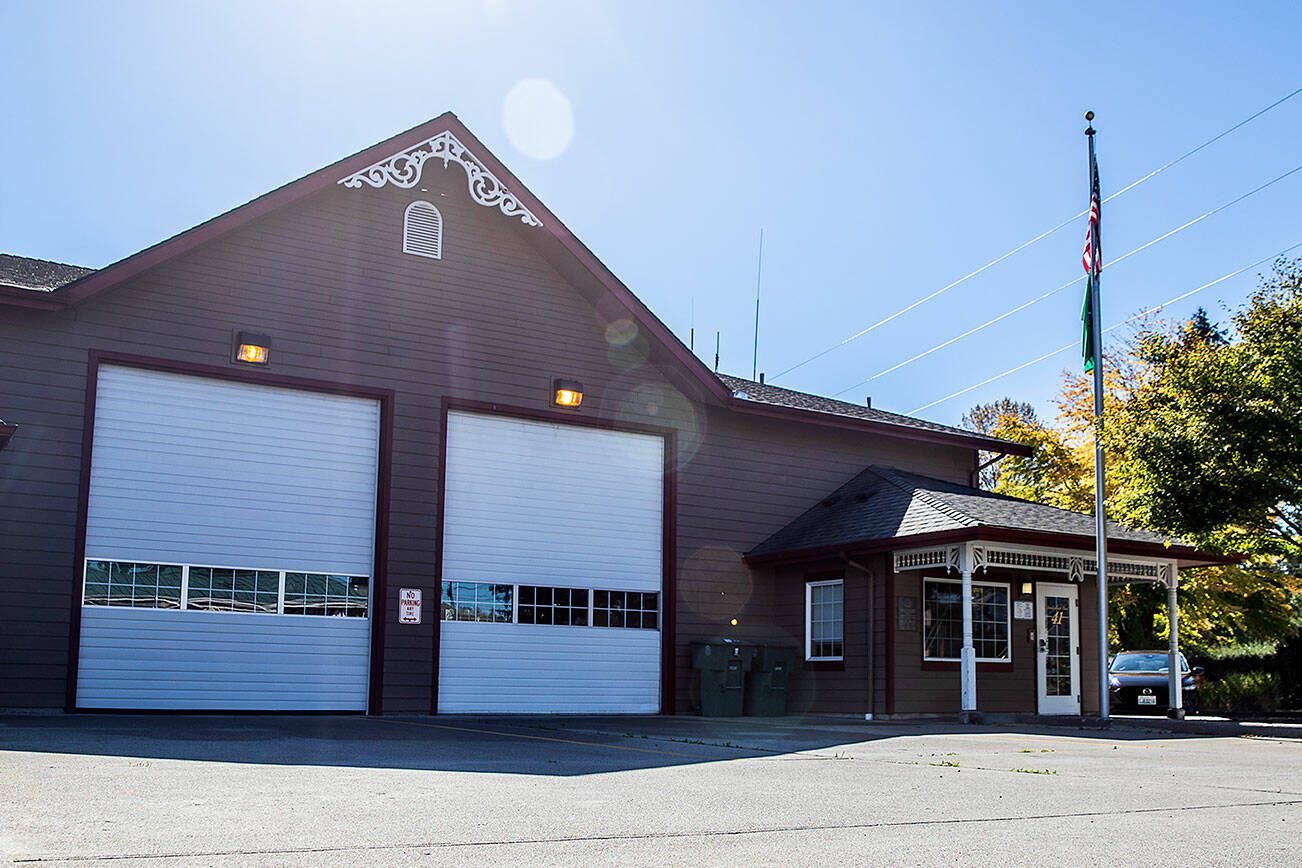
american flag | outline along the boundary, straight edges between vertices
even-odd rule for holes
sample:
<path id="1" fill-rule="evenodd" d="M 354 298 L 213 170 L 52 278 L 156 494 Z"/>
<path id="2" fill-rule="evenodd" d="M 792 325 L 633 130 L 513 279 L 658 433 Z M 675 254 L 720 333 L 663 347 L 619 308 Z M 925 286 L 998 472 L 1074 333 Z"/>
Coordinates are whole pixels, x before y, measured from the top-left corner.
<path id="1" fill-rule="evenodd" d="M 1082 259 L 1082 264 L 1085 271 L 1091 275 L 1095 273 L 1095 264 L 1094 259 L 1096 252 L 1099 248 L 1099 231 L 1101 211 L 1097 167 L 1095 167 L 1092 180 L 1091 200 L 1088 214 L 1087 233 Z"/>

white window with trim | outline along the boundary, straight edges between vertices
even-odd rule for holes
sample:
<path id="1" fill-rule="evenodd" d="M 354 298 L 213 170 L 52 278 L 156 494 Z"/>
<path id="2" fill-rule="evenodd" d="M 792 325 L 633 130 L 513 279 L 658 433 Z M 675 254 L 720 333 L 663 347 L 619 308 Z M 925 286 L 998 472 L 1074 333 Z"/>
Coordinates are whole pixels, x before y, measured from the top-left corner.
<path id="1" fill-rule="evenodd" d="M 960 661 L 963 642 L 962 584 L 960 580 L 947 578 L 923 578 L 923 659 L 930 661 Z M 1004 583 L 972 581 L 972 613 L 973 643 L 978 662 L 1006 663 L 1011 661 L 1010 585 Z"/>
<path id="2" fill-rule="evenodd" d="M 838 578 L 806 582 L 806 659 L 810 661 L 844 661 L 844 614 L 843 579 Z"/>
<path id="3" fill-rule="evenodd" d="M 403 253 L 441 260 L 443 229 L 441 213 L 435 205 L 427 201 L 420 200 L 410 203 L 404 213 L 403 244 Z"/>

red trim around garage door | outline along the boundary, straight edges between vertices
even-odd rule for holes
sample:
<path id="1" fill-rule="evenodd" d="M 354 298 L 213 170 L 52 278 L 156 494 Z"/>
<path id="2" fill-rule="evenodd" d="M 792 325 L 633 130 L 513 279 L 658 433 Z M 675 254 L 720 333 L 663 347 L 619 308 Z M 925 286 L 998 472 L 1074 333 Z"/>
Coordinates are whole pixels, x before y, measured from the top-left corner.
<path id="1" fill-rule="evenodd" d="M 548 410 L 461 399 L 445 395 L 442 399 L 439 439 L 439 483 L 437 495 L 436 538 L 436 609 L 433 614 L 434 632 L 432 654 L 433 664 L 430 707 L 431 714 L 438 713 L 438 693 L 441 615 L 441 596 L 446 476 L 447 424 L 450 411 L 474 412 L 512 418 L 659 436 L 664 439 L 664 461 L 662 535 L 661 714 L 674 714 L 676 681 L 677 467 L 676 433 L 674 429 L 582 415 L 572 411 Z"/>
<path id="2" fill-rule="evenodd" d="M 389 508 L 395 395 L 393 391 L 359 384 L 324 381 L 278 375 L 262 369 L 225 367 L 117 353 L 91 349 L 88 358 L 77 518 L 73 568 L 73 589 L 70 595 L 69 646 L 65 711 L 76 711 L 77 676 L 79 653 L 81 606 L 80 584 L 85 551 L 95 411 L 99 368 L 106 364 L 207 378 L 377 400 L 380 405 L 380 421 L 377 475 L 368 714 L 381 714 L 385 626 L 387 611 L 387 567 Z"/>

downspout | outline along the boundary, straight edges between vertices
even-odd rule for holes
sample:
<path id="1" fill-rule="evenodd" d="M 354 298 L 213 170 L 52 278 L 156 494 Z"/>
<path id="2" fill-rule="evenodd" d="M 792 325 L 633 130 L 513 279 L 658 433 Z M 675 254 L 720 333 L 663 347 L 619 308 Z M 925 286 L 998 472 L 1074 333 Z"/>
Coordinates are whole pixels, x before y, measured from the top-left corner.
<path id="1" fill-rule="evenodd" d="M 866 578 L 867 590 L 866 620 L 867 626 L 867 683 L 868 699 L 865 720 L 872 720 L 875 704 L 875 576 L 870 568 L 856 561 L 843 552 L 840 556 L 845 564 L 862 572 Z"/>

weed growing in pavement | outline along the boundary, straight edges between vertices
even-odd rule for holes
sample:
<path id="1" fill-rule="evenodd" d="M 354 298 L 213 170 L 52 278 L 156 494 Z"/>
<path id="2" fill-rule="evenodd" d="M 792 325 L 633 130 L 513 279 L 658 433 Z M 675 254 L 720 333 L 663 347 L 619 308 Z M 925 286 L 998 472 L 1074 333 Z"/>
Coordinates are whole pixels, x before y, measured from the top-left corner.
<path id="1" fill-rule="evenodd" d="M 1055 770 L 1044 769 L 1024 768 L 1012 768 L 1010 772 L 1043 775 L 1057 775 L 1059 771 Z"/>

